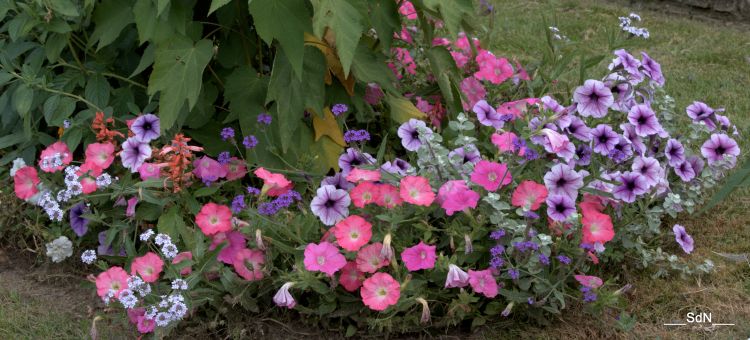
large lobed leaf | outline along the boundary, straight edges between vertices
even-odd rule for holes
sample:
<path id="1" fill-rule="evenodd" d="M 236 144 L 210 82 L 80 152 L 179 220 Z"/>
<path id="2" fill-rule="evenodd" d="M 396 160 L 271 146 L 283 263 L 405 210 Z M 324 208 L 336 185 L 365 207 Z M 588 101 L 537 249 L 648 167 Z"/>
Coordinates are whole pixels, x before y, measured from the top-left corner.
<path id="1" fill-rule="evenodd" d="M 249 11 L 253 18 L 255 27 L 260 37 L 268 44 L 272 44 L 274 39 L 278 41 L 287 57 L 294 73 L 298 79 L 302 77 L 302 67 L 304 52 L 304 33 L 312 31 L 310 16 L 305 0 L 251 0 L 249 4 Z"/>

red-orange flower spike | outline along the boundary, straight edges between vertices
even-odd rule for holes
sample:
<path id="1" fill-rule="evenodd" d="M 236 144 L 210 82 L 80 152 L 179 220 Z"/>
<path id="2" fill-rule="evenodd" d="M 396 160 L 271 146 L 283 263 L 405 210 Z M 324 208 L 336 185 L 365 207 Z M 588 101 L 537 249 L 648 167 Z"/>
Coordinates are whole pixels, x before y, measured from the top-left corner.
<path id="1" fill-rule="evenodd" d="M 173 192 L 179 192 L 184 184 L 190 179 L 192 173 L 186 171 L 193 157 L 192 151 L 202 151 L 204 148 L 188 145 L 188 143 L 191 139 L 186 137 L 182 134 L 176 134 L 170 145 L 164 146 L 159 153 L 164 156 L 169 177 L 172 181 L 173 185 Z"/>
<path id="2" fill-rule="evenodd" d="M 91 125 L 92 129 L 96 131 L 96 138 L 98 142 L 103 143 L 108 142 L 116 145 L 116 142 L 114 141 L 114 137 L 117 136 L 124 138 L 123 134 L 117 131 L 109 130 L 107 126 L 110 123 L 114 128 L 114 119 L 110 117 L 105 120 L 103 112 L 96 112 L 95 117 Z"/>

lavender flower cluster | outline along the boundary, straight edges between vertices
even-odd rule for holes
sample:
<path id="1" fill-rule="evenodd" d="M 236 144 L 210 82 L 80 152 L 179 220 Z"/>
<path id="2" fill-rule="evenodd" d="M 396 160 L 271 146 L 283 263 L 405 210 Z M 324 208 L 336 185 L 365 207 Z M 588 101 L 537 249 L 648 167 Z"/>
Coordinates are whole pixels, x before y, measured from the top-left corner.
<path id="1" fill-rule="evenodd" d="M 270 202 L 266 202 L 262 203 L 258 206 L 258 212 L 259 214 L 268 216 L 276 214 L 279 210 L 284 209 L 292 205 L 296 201 L 301 201 L 302 199 L 301 195 L 297 192 L 293 190 L 290 190 L 285 193 L 279 196 Z"/>

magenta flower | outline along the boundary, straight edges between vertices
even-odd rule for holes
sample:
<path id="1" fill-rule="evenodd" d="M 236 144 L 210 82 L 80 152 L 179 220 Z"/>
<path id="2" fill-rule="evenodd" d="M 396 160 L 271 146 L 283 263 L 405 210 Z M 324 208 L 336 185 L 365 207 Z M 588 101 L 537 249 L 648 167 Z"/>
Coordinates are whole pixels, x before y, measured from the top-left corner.
<path id="1" fill-rule="evenodd" d="M 694 247 L 694 243 L 693 239 L 686 231 L 684 227 L 676 223 L 673 227 L 673 231 L 675 235 L 676 242 L 680 245 L 684 252 L 689 254 L 693 251 Z"/>
<path id="2" fill-rule="evenodd" d="M 476 208 L 478 202 L 480 197 L 478 193 L 468 188 L 463 180 L 451 180 L 442 185 L 439 190 L 437 199 L 442 208 L 445 209 L 446 215 L 451 216 L 456 212 L 463 211 L 472 208 Z"/>
<path id="3" fill-rule="evenodd" d="M 221 178 L 226 177 L 227 173 L 227 169 L 221 164 L 217 161 L 209 157 L 204 155 L 203 157 L 195 159 L 193 162 L 193 174 L 197 177 L 205 182 L 213 182 Z"/>
<path id="4" fill-rule="evenodd" d="M 485 190 L 492 191 L 497 190 L 500 186 L 509 184 L 512 180 L 511 174 L 506 164 L 499 163 L 482 160 L 477 163 L 471 175 L 471 181 L 482 186 Z"/>
<path id="5" fill-rule="evenodd" d="M 492 274 L 490 268 L 485 270 L 477 271 L 469 270 L 468 274 L 469 276 L 469 282 L 472 288 L 475 292 L 480 293 L 484 295 L 489 298 L 494 298 L 498 293 L 498 286 L 495 278 Z"/>
<path id="6" fill-rule="evenodd" d="M 714 109 L 713 109 L 706 104 L 699 101 L 695 101 L 690 105 L 686 109 L 687 114 L 693 121 L 697 123 L 704 122 L 709 128 L 709 130 L 715 130 L 715 125 L 712 119 L 715 113 Z"/>
<path id="7" fill-rule="evenodd" d="M 420 241 L 417 245 L 407 248 L 401 253 L 401 257 L 404 264 L 409 271 L 415 271 L 423 269 L 430 269 L 434 268 L 436 259 L 436 246 L 432 245 L 428 245 Z"/>
<path id="8" fill-rule="evenodd" d="M 305 268 L 309 271 L 319 271 L 325 273 L 330 277 L 346 265 L 346 260 L 345 258 L 334 245 L 328 242 L 322 242 L 318 244 L 311 243 L 306 246 L 304 253 L 304 260 Z"/>
<path id="9" fill-rule="evenodd" d="M 606 116 L 608 108 L 613 105 L 614 99 L 610 89 L 602 82 L 600 81 L 589 79 L 584 82 L 584 84 L 576 89 L 573 96 L 573 100 L 577 105 L 577 110 L 582 116 L 586 117 L 591 116 L 595 118 L 601 118 Z"/>

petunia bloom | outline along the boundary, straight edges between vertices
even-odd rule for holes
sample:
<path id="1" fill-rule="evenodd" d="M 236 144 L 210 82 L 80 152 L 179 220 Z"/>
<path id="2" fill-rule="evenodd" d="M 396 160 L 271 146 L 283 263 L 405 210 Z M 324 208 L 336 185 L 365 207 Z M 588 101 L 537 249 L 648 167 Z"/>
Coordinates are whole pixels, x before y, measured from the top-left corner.
<path id="1" fill-rule="evenodd" d="M 416 205 L 427 206 L 431 205 L 435 198 L 435 193 L 433 192 L 428 180 L 426 178 L 419 176 L 406 176 L 400 180 L 400 197 L 407 202 Z"/>
<path id="2" fill-rule="evenodd" d="M 376 202 L 378 198 L 380 191 L 378 185 L 371 182 L 362 182 L 350 190 L 349 195 L 354 206 L 361 208 L 364 208 L 368 204 Z"/>
<path id="3" fill-rule="evenodd" d="M 134 134 L 136 139 L 142 142 L 146 142 L 147 143 L 159 137 L 160 135 L 160 121 L 158 117 L 153 114 L 147 114 L 137 117 L 134 122 L 130 125 L 130 129 Z"/>
<path id="4" fill-rule="evenodd" d="M 311 202 L 311 210 L 314 215 L 318 216 L 323 224 L 330 226 L 345 218 L 349 213 L 348 208 L 351 202 L 351 200 L 346 190 L 338 189 L 332 185 L 323 185 L 316 190 L 316 195 Z"/>
<path id="5" fill-rule="evenodd" d="M 504 127 L 504 122 L 500 114 L 498 114 L 496 110 L 484 100 L 480 100 L 473 106 L 472 110 L 477 116 L 479 123 L 485 126 L 490 126 L 496 129 L 500 129 Z"/>
<path id="6" fill-rule="evenodd" d="M 71 229 L 73 230 L 76 235 L 80 237 L 86 234 L 89 220 L 81 216 L 86 213 L 88 209 L 85 204 L 82 202 L 71 208 L 69 213 Z"/>
<path id="7" fill-rule="evenodd" d="M 506 164 L 493 162 L 482 160 L 477 163 L 471 175 L 471 181 L 482 186 L 485 190 L 492 191 L 497 190 L 500 186 L 509 184 L 512 180 L 512 178 Z"/>
<path id="8" fill-rule="evenodd" d="M 198 178 L 205 182 L 212 182 L 216 181 L 221 178 L 226 177 L 227 172 L 223 165 L 217 161 L 205 155 L 200 158 L 196 158 L 193 162 L 193 166 L 194 168 L 192 172 Z"/>
<path id="9" fill-rule="evenodd" d="M 618 180 L 621 184 L 614 189 L 613 194 L 614 198 L 622 200 L 623 202 L 630 203 L 634 202 L 637 196 L 644 194 L 648 191 L 648 186 L 646 180 L 639 174 L 632 172 L 625 172 L 620 175 Z"/>
<path id="10" fill-rule="evenodd" d="M 608 108 L 611 107 L 614 102 L 614 98 L 609 88 L 601 81 L 589 79 L 584 82 L 584 84 L 576 89 L 573 96 L 573 100 L 577 105 L 577 109 L 581 116 L 587 117 L 591 116 L 595 118 L 601 118 L 606 116 Z"/>
<path id="11" fill-rule="evenodd" d="M 401 258 L 406 267 L 409 271 L 415 271 L 423 269 L 430 269 L 434 268 L 436 259 L 436 246 L 432 245 L 428 245 L 420 241 L 420 243 L 414 246 L 404 249 L 401 254 Z"/>
<path id="12" fill-rule="evenodd" d="M 266 194 L 272 197 L 276 197 L 281 195 L 292 189 L 292 182 L 287 179 L 284 175 L 272 173 L 261 167 L 254 171 L 254 174 L 263 180 L 264 184 L 261 192 Z"/>
<path id="13" fill-rule="evenodd" d="M 678 224 L 673 225 L 673 231 L 675 235 L 675 239 L 677 243 L 678 243 L 685 253 L 691 253 L 694 248 L 694 243 L 693 239 L 686 231 L 684 227 Z"/>
<path id="14" fill-rule="evenodd" d="M 334 245 L 328 242 L 322 242 L 319 244 L 310 243 L 305 247 L 304 256 L 304 262 L 305 268 L 309 271 L 319 271 L 331 276 L 341 269 L 347 263 L 345 258 Z"/>
<path id="15" fill-rule="evenodd" d="M 565 164 L 557 164 L 550 169 L 544 176 L 544 181 L 550 195 L 565 195 L 574 200 L 578 196 L 578 191 L 583 185 L 583 174 L 574 170 L 569 166 Z"/>
<path id="16" fill-rule="evenodd" d="M 579 275 L 574 275 L 574 278 L 582 285 L 589 288 L 595 289 L 601 286 L 602 286 L 603 282 L 602 282 L 601 278 L 595 276 Z"/>
<path id="17" fill-rule="evenodd" d="M 445 284 L 445 288 L 455 288 L 466 287 L 469 283 L 469 275 L 459 267 L 453 264 L 449 264 L 449 268 Z"/>
<path id="18" fill-rule="evenodd" d="M 537 210 L 546 199 L 548 192 L 547 188 L 543 185 L 529 180 L 525 180 L 519 184 L 513 193 L 511 199 L 511 204 L 514 206 L 523 208 L 523 209 L 532 211 Z"/>
<path id="19" fill-rule="evenodd" d="M 583 226 L 582 230 L 583 236 L 582 242 L 592 244 L 599 243 L 604 244 L 607 242 L 611 241 L 614 236 L 614 231 L 612 221 L 609 215 L 590 209 L 582 209 L 583 215 L 581 222 Z"/>
<path id="20" fill-rule="evenodd" d="M 339 282 L 347 291 L 352 292 L 357 290 L 361 286 L 363 281 L 365 280 L 365 276 L 363 272 L 357 269 L 356 261 L 350 261 L 341 269 L 340 273 Z"/>
<path id="21" fill-rule="evenodd" d="M 396 304 L 400 297 L 400 284 L 390 275 L 386 273 L 375 273 L 374 275 L 364 281 L 360 293 L 364 304 L 373 310 L 382 311 L 392 305 Z"/>
<path id="22" fill-rule="evenodd" d="M 372 224 L 360 216 L 356 215 L 351 215 L 336 224 L 333 231 L 339 245 L 344 249 L 348 251 L 356 251 L 369 242 L 372 235 Z"/>
<path id="23" fill-rule="evenodd" d="M 154 163 L 144 162 L 138 169 L 141 180 L 145 181 L 149 179 L 160 179 L 160 166 Z"/>
<path id="24" fill-rule="evenodd" d="M 39 166 L 42 171 L 51 173 L 59 171 L 65 168 L 72 160 L 72 154 L 66 144 L 60 141 L 58 141 L 48 146 L 40 153 Z"/>
<path id="25" fill-rule="evenodd" d="M 469 278 L 469 283 L 474 291 L 482 294 L 489 298 L 495 297 L 498 293 L 498 286 L 495 278 L 492 273 L 490 269 L 488 269 L 479 271 L 469 270 L 468 274 Z"/>
<path id="26" fill-rule="evenodd" d="M 234 260 L 232 264 L 235 271 L 239 276 L 248 281 L 255 281 L 260 280 L 264 277 L 262 269 L 265 259 L 263 252 L 261 250 L 244 248 L 236 251 Z"/>
<path id="27" fill-rule="evenodd" d="M 731 165 L 734 165 L 737 157 L 740 153 L 740 149 L 736 141 L 725 134 L 712 134 L 709 139 L 705 141 L 701 148 L 701 154 L 707 159 L 709 166 L 724 159 L 725 156 L 727 156 Z"/>
<path id="28" fill-rule="evenodd" d="M 293 282 L 285 282 L 282 286 L 273 297 L 273 300 L 276 305 L 280 307 L 285 307 L 291 309 L 296 306 L 296 302 L 293 296 L 290 294 L 289 289 L 293 286 Z"/>
<path id="29" fill-rule="evenodd" d="M 365 246 L 357 252 L 356 262 L 357 268 L 360 271 L 367 273 L 374 273 L 380 268 L 387 266 L 391 261 L 382 254 L 383 244 L 379 242 Z"/>
<path id="30" fill-rule="evenodd" d="M 370 170 L 355 168 L 353 168 L 346 177 L 346 180 L 353 183 L 363 182 L 375 182 L 381 180 L 381 175 L 380 171 L 374 170 Z"/>
<path id="31" fill-rule="evenodd" d="M 136 257 L 131 264 L 131 275 L 135 275 L 137 274 L 146 282 L 150 283 L 155 282 L 159 279 L 159 275 L 162 271 L 164 263 L 162 259 L 156 254 L 152 252 L 149 252 L 140 257 Z"/>
<path id="32" fill-rule="evenodd" d="M 548 217 L 555 221 L 561 222 L 566 221 L 569 216 L 576 212 L 575 204 L 574 199 L 567 195 L 563 194 L 554 194 L 550 193 L 546 200 L 547 207 L 547 213 Z"/>
<path id="33" fill-rule="evenodd" d="M 641 104 L 637 105 L 634 105 L 630 110 L 628 114 L 628 121 L 634 126 L 636 134 L 641 137 L 645 137 L 660 133 L 663 129 L 658 120 L 654 111 L 646 104 Z"/>
<path id="34" fill-rule="evenodd" d="M 420 137 L 426 137 L 432 134 L 432 130 L 427 127 L 425 122 L 413 118 L 403 124 L 398 128 L 397 135 L 401 138 L 401 142 L 404 148 L 409 151 L 417 151 L 422 144 Z"/>
<path id="35" fill-rule="evenodd" d="M 451 180 L 442 185 L 438 191 L 437 200 L 448 216 L 452 216 L 455 212 L 462 211 L 472 208 L 476 208 L 478 202 L 480 197 L 478 193 L 468 188 L 463 180 Z"/>
<path id="36" fill-rule="evenodd" d="M 39 192 L 37 186 L 40 182 L 37 171 L 34 167 L 26 166 L 16 171 L 13 177 L 14 181 L 14 191 L 17 197 L 26 201 Z"/>
<path id="37" fill-rule="evenodd" d="M 85 163 L 90 165 L 90 166 L 98 168 L 100 171 L 106 169 L 111 165 L 114 160 L 114 152 L 115 148 L 113 144 L 109 143 L 92 143 L 87 146 L 85 153 Z"/>
<path id="38" fill-rule="evenodd" d="M 375 203 L 379 206 L 389 208 L 393 208 L 402 204 L 403 202 L 400 196 L 399 188 L 394 186 L 390 184 L 379 184 L 378 187 L 378 193 L 376 197 Z"/>
<path id="39" fill-rule="evenodd" d="M 122 291 L 128 288 L 127 282 L 129 278 L 129 276 L 122 267 L 114 266 L 98 275 L 96 279 L 97 295 L 104 299 L 112 290 L 113 294 L 116 299 Z"/>
<path id="40" fill-rule="evenodd" d="M 224 205 L 220 205 L 211 202 L 204 205 L 196 216 L 196 223 L 204 234 L 208 236 L 213 235 L 217 233 L 230 231 L 232 229 L 231 220 L 232 214 L 230 208 Z"/>

